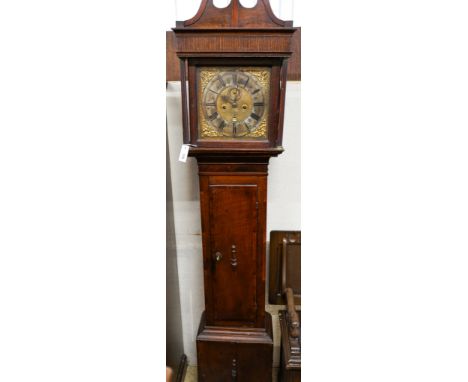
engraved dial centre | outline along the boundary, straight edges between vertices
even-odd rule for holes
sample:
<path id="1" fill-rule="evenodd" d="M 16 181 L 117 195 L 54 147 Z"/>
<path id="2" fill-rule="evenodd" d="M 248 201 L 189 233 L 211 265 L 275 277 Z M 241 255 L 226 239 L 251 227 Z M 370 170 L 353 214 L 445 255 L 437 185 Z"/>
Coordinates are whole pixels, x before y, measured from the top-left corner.
<path id="1" fill-rule="evenodd" d="M 253 112 L 253 97 L 246 91 L 247 90 L 227 87 L 221 92 L 217 98 L 217 109 L 221 117 L 227 122 L 232 121 L 232 122 L 243 121 Z"/>

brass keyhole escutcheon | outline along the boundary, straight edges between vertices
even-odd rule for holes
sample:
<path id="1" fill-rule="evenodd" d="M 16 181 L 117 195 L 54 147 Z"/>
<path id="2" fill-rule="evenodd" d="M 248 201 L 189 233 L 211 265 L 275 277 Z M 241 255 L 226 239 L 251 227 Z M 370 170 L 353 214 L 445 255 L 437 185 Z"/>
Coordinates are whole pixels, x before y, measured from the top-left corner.
<path id="1" fill-rule="evenodd" d="M 216 262 L 219 262 L 222 258 L 223 257 L 222 253 L 218 252 L 215 253 L 215 258 Z"/>

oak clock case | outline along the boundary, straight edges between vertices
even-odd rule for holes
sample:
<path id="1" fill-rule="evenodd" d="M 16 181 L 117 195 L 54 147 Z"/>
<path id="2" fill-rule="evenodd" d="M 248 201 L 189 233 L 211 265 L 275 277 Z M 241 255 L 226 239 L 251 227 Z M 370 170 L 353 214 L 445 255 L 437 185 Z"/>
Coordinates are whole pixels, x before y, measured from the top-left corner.
<path id="1" fill-rule="evenodd" d="M 180 60 L 182 100 L 183 142 L 190 145 L 189 155 L 195 157 L 198 165 L 202 235 L 205 310 L 201 318 L 196 341 L 197 347 L 198 381 L 203 382 L 272 382 L 273 336 L 271 315 L 265 311 L 266 218 L 268 162 L 270 158 L 283 152 L 282 141 L 287 60 L 291 55 L 291 38 L 296 29 L 292 27 L 292 21 L 283 21 L 275 17 L 267 0 L 258 0 L 255 7 L 245 8 L 236 0 L 224 8 L 215 7 L 212 0 L 203 0 L 199 10 L 192 19 L 178 22 L 173 29 L 176 41 L 176 53 Z"/>

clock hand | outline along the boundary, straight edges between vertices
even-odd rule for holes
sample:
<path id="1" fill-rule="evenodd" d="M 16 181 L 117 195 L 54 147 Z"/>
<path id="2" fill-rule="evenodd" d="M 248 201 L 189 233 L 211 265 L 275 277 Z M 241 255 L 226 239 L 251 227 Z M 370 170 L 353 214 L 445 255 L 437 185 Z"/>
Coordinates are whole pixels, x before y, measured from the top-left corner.
<path id="1" fill-rule="evenodd" d="M 228 96 L 221 96 L 222 101 L 223 101 L 230 104 L 232 107 L 236 107 L 237 104 L 236 104 L 235 100 L 230 99 Z"/>

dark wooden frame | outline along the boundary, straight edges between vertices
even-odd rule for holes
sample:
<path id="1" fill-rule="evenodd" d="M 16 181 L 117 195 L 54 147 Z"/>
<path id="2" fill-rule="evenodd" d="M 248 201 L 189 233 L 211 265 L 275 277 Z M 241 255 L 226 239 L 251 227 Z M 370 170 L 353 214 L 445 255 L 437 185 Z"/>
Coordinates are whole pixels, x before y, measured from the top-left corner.
<path id="1" fill-rule="evenodd" d="M 183 114 L 182 119 L 184 144 L 189 144 L 196 148 L 219 149 L 234 149 L 239 148 L 243 150 L 281 148 L 282 143 L 287 69 L 287 55 L 247 57 L 239 54 L 233 54 L 229 58 L 223 57 L 214 58 L 209 56 L 182 57 L 180 66 L 181 70 L 181 79 Z M 205 140 L 199 138 L 198 107 L 197 69 L 201 66 L 234 66 L 263 66 L 271 68 L 270 87 L 270 117 L 268 123 L 268 140 L 233 139 L 229 140 Z M 183 85 L 188 82 L 188 89 Z"/>
<path id="2" fill-rule="evenodd" d="M 184 125 L 184 129 L 187 139 L 184 143 L 193 145 L 197 147 L 212 148 L 233 148 L 237 147 L 248 148 L 268 148 L 281 146 L 282 126 L 281 112 L 284 107 L 284 92 L 280 96 L 279 91 L 282 78 L 286 65 L 280 58 L 254 58 L 236 57 L 217 59 L 209 57 L 201 58 L 187 59 L 189 92 L 188 97 L 191 101 L 189 104 L 189 123 Z M 263 140 L 248 139 L 236 140 L 226 140 L 204 139 L 199 137 L 198 105 L 199 101 L 198 96 L 198 90 L 197 72 L 198 68 L 206 66 L 218 66 L 225 67 L 234 66 L 267 67 L 271 68 L 269 110 L 276 110 L 276 113 L 270 113 L 267 129 L 268 135 L 267 139 Z"/>
<path id="3" fill-rule="evenodd" d="M 270 231 L 269 264 L 269 274 L 268 299 L 270 304 L 286 305 L 286 299 L 284 295 L 284 289 L 282 284 L 283 264 L 283 258 L 288 254 L 283 252 L 286 250 L 288 245 L 301 245 L 301 231 Z M 295 305 L 301 305 L 301 295 L 295 291 L 294 296 Z M 301 269 L 299 268 L 295 277 L 300 281 Z M 284 243 L 284 242 L 286 242 L 286 249 Z"/>

